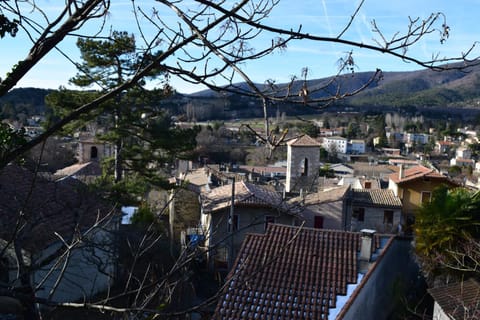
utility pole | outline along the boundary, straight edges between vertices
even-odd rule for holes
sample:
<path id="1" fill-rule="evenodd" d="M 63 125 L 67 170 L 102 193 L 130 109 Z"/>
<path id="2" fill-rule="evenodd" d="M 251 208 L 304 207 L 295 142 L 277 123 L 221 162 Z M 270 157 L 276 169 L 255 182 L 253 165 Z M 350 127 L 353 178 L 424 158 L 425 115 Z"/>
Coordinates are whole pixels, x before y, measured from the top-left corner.
<path id="1" fill-rule="evenodd" d="M 234 175 L 231 179 L 232 184 L 231 197 L 231 202 L 229 216 L 228 221 L 230 234 L 229 235 L 230 241 L 228 257 L 228 263 L 229 267 L 232 267 L 233 263 L 234 243 L 234 232 L 233 228 L 234 216 L 234 212 L 235 190 L 235 177 Z"/>

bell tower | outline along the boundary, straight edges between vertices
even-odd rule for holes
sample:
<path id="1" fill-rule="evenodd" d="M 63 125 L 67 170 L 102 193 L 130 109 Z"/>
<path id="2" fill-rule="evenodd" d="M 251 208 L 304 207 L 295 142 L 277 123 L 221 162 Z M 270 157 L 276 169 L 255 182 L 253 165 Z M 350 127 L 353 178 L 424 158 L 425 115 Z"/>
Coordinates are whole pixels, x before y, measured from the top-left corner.
<path id="1" fill-rule="evenodd" d="M 81 138 L 78 143 L 78 151 L 77 156 L 79 163 L 84 163 L 92 161 L 99 161 L 106 157 L 109 157 L 113 155 L 113 148 L 109 144 L 102 142 L 97 141 L 96 139 L 90 138 Z"/>
<path id="2" fill-rule="evenodd" d="M 316 186 L 316 181 L 319 175 L 320 161 L 320 143 L 319 143 L 308 135 L 304 135 L 287 143 L 287 164 L 286 187 L 286 192 L 293 192 L 302 189 L 306 191 L 314 189 Z"/>

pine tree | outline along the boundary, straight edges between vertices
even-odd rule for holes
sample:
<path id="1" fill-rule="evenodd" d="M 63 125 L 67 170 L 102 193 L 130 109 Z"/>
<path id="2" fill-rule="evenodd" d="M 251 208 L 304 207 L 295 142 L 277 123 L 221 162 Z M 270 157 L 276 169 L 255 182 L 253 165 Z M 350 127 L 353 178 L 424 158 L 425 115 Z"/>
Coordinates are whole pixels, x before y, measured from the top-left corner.
<path id="1" fill-rule="evenodd" d="M 99 112 L 87 115 L 72 125 L 73 129 L 83 126 L 89 121 L 95 121 L 106 129 L 104 134 L 97 136 L 100 140 L 108 142 L 114 146 L 115 154 L 113 160 L 104 162 L 105 176 L 100 185 L 103 190 L 108 190 L 110 196 L 122 202 L 132 202 L 136 194 L 143 194 L 150 183 L 166 188 L 166 179 L 160 172 L 170 167 L 174 158 L 187 158 L 195 145 L 196 129 L 180 129 L 175 127 L 166 111 L 159 108 L 160 102 L 171 92 L 167 81 L 161 89 L 145 90 L 141 83 L 118 96 L 112 101 L 103 105 Z M 136 47 L 134 36 L 124 32 L 113 32 L 111 37 L 105 40 L 81 39 L 77 41 L 83 62 L 79 67 L 79 72 L 70 82 L 82 88 L 95 86 L 101 90 L 89 91 L 75 91 L 63 89 L 51 94 L 46 100 L 58 117 L 86 103 L 85 99 L 91 99 L 105 90 L 109 90 L 129 80 L 138 68 L 152 57 L 142 55 Z M 149 75 L 153 78 L 165 80 L 167 76 L 157 69 Z"/>

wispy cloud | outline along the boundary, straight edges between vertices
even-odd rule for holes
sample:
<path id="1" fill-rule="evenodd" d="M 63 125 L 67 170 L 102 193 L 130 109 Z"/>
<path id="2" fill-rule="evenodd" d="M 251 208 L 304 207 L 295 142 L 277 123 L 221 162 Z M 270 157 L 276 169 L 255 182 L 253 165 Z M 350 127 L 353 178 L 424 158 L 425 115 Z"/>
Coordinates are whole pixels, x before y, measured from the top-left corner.
<path id="1" fill-rule="evenodd" d="M 364 13 L 360 13 L 359 20 L 358 19 L 356 24 L 355 22 L 355 27 L 357 34 L 359 38 L 362 43 L 367 43 L 371 42 L 371 23 L 366 14 Z"/>
<path id="2" fill-rule="evenodd" d="M 322 0 L 322 5 L 325 16 L 326 21 L 328 30 L 329 32 L 329 36 L 332 37 L 333 37 L 333 33 L 332 28 L 330 21 L 329 13 L 328 12 L 326 2 L 325 0 Z"/>

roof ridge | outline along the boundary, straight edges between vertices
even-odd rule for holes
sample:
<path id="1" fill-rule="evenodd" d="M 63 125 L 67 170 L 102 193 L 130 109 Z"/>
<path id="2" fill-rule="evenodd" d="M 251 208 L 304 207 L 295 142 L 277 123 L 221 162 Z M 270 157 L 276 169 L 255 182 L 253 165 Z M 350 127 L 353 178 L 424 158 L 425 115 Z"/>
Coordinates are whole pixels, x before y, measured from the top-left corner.
<path id="1" fill-rule="evenodd" d="M 311 146 L 313 147 L 320 146 L 320 143 L 318 142 L 313 138 L 307 134 L 303 134 L 298 137 L 287 142 L 288 145 L 293 146 L 297 145 L 300 146 Z"/>
<path id="2" fill-rule="evenodd" d="M 361 285 L 363 278 L 358 277 L 358 253 L 360 249 L 360 233 L 337 230 L 308 228 L 303 226 L 295 226 L 276 224 L 269 224 L 265 236 L 248 236 L 243 243 L 233 267 L 228 276 L 227 283 L 216 306 L 214 318 L 300 318 L 325 319 L 329 316 L 336 317 L 332 308 L 340 307 L 338 297 L 347 295 L 350 297 L 354 294 L 346 289 L 349 284 Z M 333 263 L 325 263 L 325 259 L 332 259 Z M 317 276 L 311 277 L 312 269 L 316 272 Z M 333 280 L 330 275 L 334 275 Z"/>

